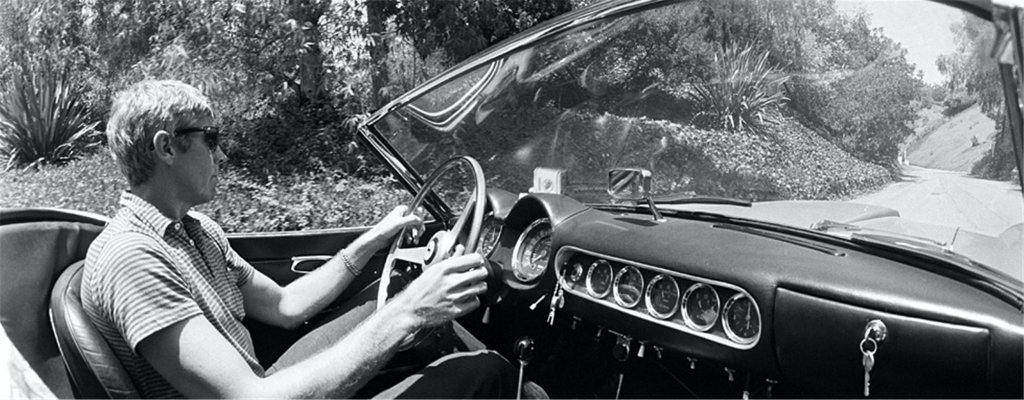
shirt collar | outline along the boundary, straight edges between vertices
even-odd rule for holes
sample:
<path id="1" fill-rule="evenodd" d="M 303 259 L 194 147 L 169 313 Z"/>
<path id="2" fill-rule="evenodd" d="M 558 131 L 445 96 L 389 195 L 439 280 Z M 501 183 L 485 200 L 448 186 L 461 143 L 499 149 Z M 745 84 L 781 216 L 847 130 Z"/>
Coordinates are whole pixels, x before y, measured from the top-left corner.
<path id="1" fill-rule="evenodd" d="M 158 233 L 162 235 L 166 234 L 169 228 L 173 226 L 176 231 L 182 229 L 182 222 L 165 217 L 154 205 L 139 197 L 127 191 L 121 194 L 120 205 L 131 212 L 144 224 Z"/>

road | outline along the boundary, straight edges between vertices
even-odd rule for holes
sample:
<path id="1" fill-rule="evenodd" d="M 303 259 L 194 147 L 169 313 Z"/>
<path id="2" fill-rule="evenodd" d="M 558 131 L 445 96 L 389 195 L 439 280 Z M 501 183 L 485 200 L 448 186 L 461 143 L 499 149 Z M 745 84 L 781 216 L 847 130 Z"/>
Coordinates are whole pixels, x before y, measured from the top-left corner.
<path id="1" fill-rule="evenodd" d="M 1011 226 L 1024 221 L 1024 198 L 1019 187 L 1011 183 L 974 178 L 962 172 L 948 171 L 911 166 L 905 166 L 904 179 L 874 193 L 857 198 L 852 201 L 889 207 L 898 210 L 902 217 L 913 220 L 966 229 L 992 236 L 998 236 Z"/>

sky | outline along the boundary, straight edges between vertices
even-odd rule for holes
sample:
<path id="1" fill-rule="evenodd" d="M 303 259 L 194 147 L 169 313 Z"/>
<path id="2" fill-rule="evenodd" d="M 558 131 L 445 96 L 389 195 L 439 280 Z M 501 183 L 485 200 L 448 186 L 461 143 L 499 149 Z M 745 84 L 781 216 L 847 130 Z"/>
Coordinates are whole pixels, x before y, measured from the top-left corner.
<path id="1" fill-rule="evenodd" d="M 852 13 L 862 9 L 870 15 L 872 27 L 881 27 L 887 36 L 902 44 L 908 51 L 908 61 L 916 65 L 918 69 L 924 71 L 924 81 L 930 83 L 941 83 L 943 79 L 934 62 L 940 54 L 955 53 L 954 38 L 950 26 L 962 18 L 959 10 L 936 3 L 916 0 L 836 0 L 839 10 Z"/>

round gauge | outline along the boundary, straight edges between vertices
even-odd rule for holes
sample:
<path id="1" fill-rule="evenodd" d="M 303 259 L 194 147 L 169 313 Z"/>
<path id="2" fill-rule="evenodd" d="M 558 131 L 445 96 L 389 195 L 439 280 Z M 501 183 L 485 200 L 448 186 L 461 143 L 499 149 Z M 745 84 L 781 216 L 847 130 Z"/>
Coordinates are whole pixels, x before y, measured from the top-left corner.
<path id="1" fill-rule="evenodd" d="M 536 221 L 529 225 L 520 236 L 516 244 L 512 263 L 514 276 L 524 283 L 533 281 L 543 274 L 548 264 L 551 247 L 551 228 L 549 220 L 545 218 Z"/>
<path id="2" fill-rule="evenodd" d="M 743 293 L 737 293 L 726 302 L 724 307 L 725 329 L 727 336 L 732 340 L 741 344 L 749 344 L 755 342 L 760 335 L 761 325 L 759 312 L 756 305 L 750 297 Z"/>
<path id="3" fill-rule="evenodd" d="M 586 282 L 587 291 L 592 297 L 599 298 L 603 298 L 608 295 L 611 289 L 613 274 L 611 265 L 605 260 L 598 260 L 591 265 L 587 273 Z"/>
<path id="4" fill-rule="evenodd" d="M 631 266 L 626 266 L 617 273 L 614 283 L 614 297 L 617 304 L 627 308 L 631 308 L 637 305 L 642 297 L 644 285 L 644 279 L 638 268 Z"/>
<path id="5" fill-rule="evenodd" d="M 702 283 L 695 283 L 687 289 L 683 295 L 682 301 L 683 317 L 685 324 L 691 328 L 700 331 L 706 331 L 712 327 L 718 318 L 721 307 L 719 296 L 713 287 Z"/>
<path id="6" fill-rule="evenodd" d="M 659 274 L 653 278 L 647 288 L 645 295 L 646 306 L 648 313 L 657 318 L 662 319 L 667 319 L 674 315 L 679 305 L 680 291 L 678 284 L 675 279 L 667 275 Z"/>
<path id="7" fill-rule="evenodd" d="M 502 223 L 496 219 L 492 218 L 486 218 L 481 229 L 477 246 L 476 252 L 485 257 L 489 256 L 497 246 L 502 232 Z"/>

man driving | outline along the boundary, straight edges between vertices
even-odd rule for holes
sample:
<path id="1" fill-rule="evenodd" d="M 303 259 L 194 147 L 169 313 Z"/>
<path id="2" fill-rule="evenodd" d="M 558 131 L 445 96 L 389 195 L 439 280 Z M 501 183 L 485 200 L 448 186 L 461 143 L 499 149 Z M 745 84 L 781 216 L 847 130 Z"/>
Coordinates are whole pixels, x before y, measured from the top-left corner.
<path id="1" fill-rule="evenodd" d="M 264 397 L 341 398 L 354 396 L 396 353 L 403 340 L 412 333 L 448 322 L 480 306 L 478 296 L 486 292 L 484 260 L 479 254 L 463 254 L 460 246 L 453 257 L 431 267 L 379 310 L 364 304 L 348 315 L 326 323 L 297 341 L 274 365 L 265 370 L 256 357 L 250 333 L 242 323 L 243 317 L 284 328 L 296 328 L 325 309 L 360 273 L 372 255 L 387 246 L 404 227 L 422 228 L 422 221 L 402 205 L 312 273 L 282 287 L 248 264 L 231 248 L 219 224 L 191 208 L 215 199 L 220 166 L 227 158 L 218 145 L 219 134 L 208 99 L 192 86 L 176 81 L 143 81 L 116 95 L 107 128 L 108 145 L 131 189 L 120 197 L 120 210 L 88 250 L 82 286 L 83 305 L 143 397 Z M 450 354 L 376 396 L 383 397 L 515 397 L 517 373 L 503 357 L 469 342 L 464 347 L 478 351 Z"/>

